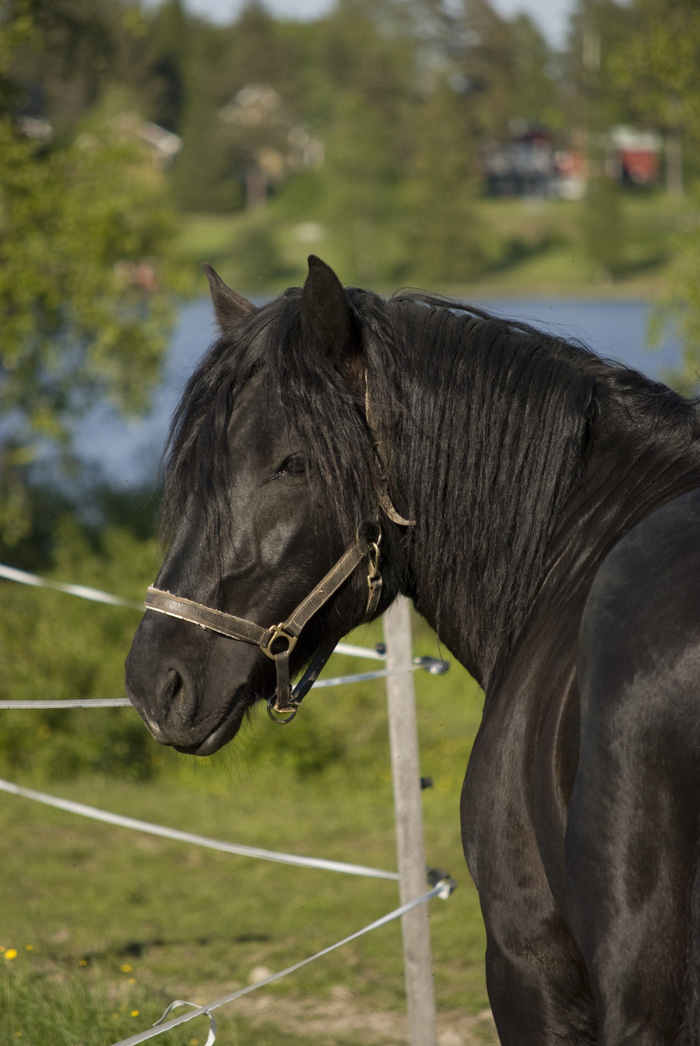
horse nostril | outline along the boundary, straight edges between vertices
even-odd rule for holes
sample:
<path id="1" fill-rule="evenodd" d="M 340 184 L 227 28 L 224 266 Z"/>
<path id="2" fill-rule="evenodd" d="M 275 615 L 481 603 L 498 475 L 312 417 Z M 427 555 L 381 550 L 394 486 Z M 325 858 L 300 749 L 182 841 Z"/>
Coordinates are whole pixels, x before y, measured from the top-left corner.
<path id="1" fill-rule="evenodd" d="M 184 685 L 182 677 L 176 669 L 171 669 L 167 672 L 166 681 L 166 685 L 164 697 L 167 704 L 169 705 L 174 702 Z"/>
<path id="2" fill-rule="evenodd" d="M 197 704 L 194 688 L 176 668 L 172 667 L 166 671 L 161 682 L 159 704 L 167 716 L 175 712 L 182 720 L 191 720 L 195 717 Z"/>

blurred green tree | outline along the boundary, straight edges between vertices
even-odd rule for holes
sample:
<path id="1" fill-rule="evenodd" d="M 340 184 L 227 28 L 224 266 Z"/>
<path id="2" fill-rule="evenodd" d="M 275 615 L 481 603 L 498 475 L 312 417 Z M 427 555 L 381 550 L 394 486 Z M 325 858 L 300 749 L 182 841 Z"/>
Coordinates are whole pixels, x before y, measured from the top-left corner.
<path id="1" fill-rule="evenodd" d="M 479 219 L 477 212 L 477 150 L 471 127 L 469 97 L 456 92 L 447 81 L 433 86 L 417 114 L 412 168 L 413 176 L 406 190 L 407 218 L 404 235 L 410 260 L 410 278 L 413 283 L 447 289 L 474 279 L 484 266 L 483 240 L 485 223 Z"/>
<path id="2" fill-rule="evenodd" d="M 632 112 L 638 121 L 663 133 L 666 141 L 666 175 L 668 192 L 678 196 L 683 192 L 682 154 L 684 142 L 696 161 L 700 145 L 700 79 L 697 72 L 700 67 L 700 7 L 692 0 L 635 0 L 630 11 L 628 31 L 615 52 L 613 70 L 616 82 L 627 94 Z"/>
<path id="3" fill-rule="evenodd" d="M 175 133 L 181 133 L 186 97 L 186 69 L 189 34 L 189 21 L 181 0 L 168 0 L 157 9 L 148 27 L 147 48 L 147 74 L 145 87 L 149 101 L 148 117 L 154 122 Z"/>
<path id="4" fill-rule="evenodd" d="M 130 609 L 99 605 L 58 592 L 1 581 L 4 611 L 0 621 L 1 694 L 4 700 L 52 700 L 123 696 L 123 662 L 139 615 Z M 32 771 L 32 775 L 52 779 L 71 776 L 86 770 L 135 778 L 147 778 L 158 772 L 161 754 L 131 710 L 72 711 L 54 708 L 21 712 L 14 710 L 0 711 L 0 772 L 7 774 Z M 137 540 L 125 530 L 105 529 L 97 542 L 90 542 L 74 521 L 63 516 L 54 524 L 53 563 L 45 572 L 60 581 L 69 579 L 121 595 L 137 603 L 157 568 L 159 557 L 156 541 Z"/>
<path id="5" fill-rule="evenodd" d="M 184 210 L 224 212 L 243 209 L 249 199 L 249 179 L 259 172 L 258 156 L 262 147 L 279 153 L 279 128 L 252 119 L 240 125 L 225 118 L 234 108 L 240 92 L 244 89 L 276 93 L 291 122 L 295 120 L 303 91 L 306 28 L 293 32 L 272 18 L 259 3 L 252 0 L 244 9 L 234 25 L 221 28 L 191 21 L 186 53 L 183 60 L 185 91 L 181 129 L 185 145 L 173 168 L 173 185 L 177 202 Z M 285 144 L 289 127 L 284 127 Z"/>
<path id="6" fill-rule="evenodd" d="M 108 395 L 123 411 L 140 412 L 157 377 L 171 317 L 169 285 L 173 276 L 168 266 L 176 225 L 160 174 L 148 157 L 106 128 L 103 134 L 68 134 L 74 114 L 62 109 L 60 137 L 54 133 L 53 114 L 60 109 L 60 91 L 52 106 L 41 73 L 45 63 L 53 78 L 71 64 L 59 48 L 79 39 L 100 69 L 108 23 L 97 21 L 93 5 L 66 0 L 14 0 L 7 5 L 0 25 L 0 413 L 4 423 L 0 438 L 0 529 L 6 541 L 18 541 L 32 527 L 25 472 L 42 446 L 50 444 L 67 451 L 68 422 L 100 395 Z M 86 105 L 97 98 L 90 75 L 90 90 L 83 84 Z M 96 53 L 87 45 L 97 39 Z"/>
<path id="7" fill-rule="evenodd" d="M 692 368 L 700 367 L 700 215 L 698 206 L 700 150 L 700 7 L 694 0 L 634 0 L 630 13 L 629 31 L 615 54 L 614 73 L 621 88 L 628 92 L 635 117 L 644 124 L 661 132 L 665 141 L 665 167 L 667 192 L 678 199 L 686 194 L 688 211 L 674 244 L 675 254 L 664 293 L 652 325 L 652 340 L 658 340 L 666 324 L 675 327 L 683 346 L 685 363 Z"/>
<path id="8" fill-rule="evenodd" d="M 612 0 L 577 0 L 572 16 L 565 66 L 567 111 L 573 125 L 578 131 L 578 144 L 585 154 L 587 166 L 587 184 L 584 205 L 580 213 L 582 241 L 596 280 L 605 281 L 619 277 L 624 268 L 625 238 L 624 206 L 621 191 L 615 179 L 614 163 L 610 140 L 611 128 L 630 122 L 629 98 L 614 76 L 615 56 L 629 29 L 629 11 Z"/>
<path id="9" fill-rule="evenodd" d="M 327 87 L 326 96 L 316 121 L 325 147 L 325 163 L 320 173 L 324 185 L 319 214 L 330 231 L 330 257 L 351 280 L 366 284 L 392 283 L 396 275 L 397 231 L 403 221 L 400 189 L 406 174 L 411 139 L 412 77 L 415 49 L 404 7 L 395 0 L 341 0 L 324 24 L 320 42 L 320 61 Z"/>
<path id="10" fill-rule="evenodd" d="M 531 127 L 540 126 L 556 134 L 562 132 L 566 123 L 562 100 L 561 86 L 557 60 L 551 48 L 533 20 L 523 13 L 516 16 L 510 24 L 511 44 L 513 51 L 513 59 L 511 116 Z"/>
<path id="11" fill-rule="evenodd" d="M 576 0 L 570 22 L 570 30 L 563 68 L 564 88 L 563 96 L 570 125 L 586 132 L 588 145 L 595 151 L 600 147 L 595 138 L 606 132 L 613 126 L 629 122 L 632 116 L 630 93 L 621 86 L 615 72 L 618 52 L 630 31 L 630 12 L 626 5 L 620 5 L 614 0 Z"/>

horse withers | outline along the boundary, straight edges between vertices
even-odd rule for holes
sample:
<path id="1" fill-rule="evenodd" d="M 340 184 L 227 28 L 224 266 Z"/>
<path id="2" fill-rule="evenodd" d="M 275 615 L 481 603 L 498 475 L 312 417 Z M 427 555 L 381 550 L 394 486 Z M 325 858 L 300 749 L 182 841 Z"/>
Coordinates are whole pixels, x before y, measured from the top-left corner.
<path id="1" fill-rule="evenodd" d="M 264 699 L 274 714 L 289 720 L 336 642 L 358 624 L 379 614 L 402 592 L 486 691 L 483 717 L 467 770 L 461 800 L 462 845 L 478 890 L 487 931 L 486 984 L 503 1044 L 700 1044 L 700 419 L 694 403 L 632 370 L 604 361 L 585 348 L 457 302 L 405 292 L 388 300 L 341 284 L 328 266 L 311 256 L 306 283 L 258 309 L 208 272 L 220 335 L 195 371 L 176 411 L 169 441 L 162 519 L 167 552 L 126 664 L 130 697 L 156 739 L 188 753 L 209 754 L 233 738 L 254 702 Z M 308 666 L 305 678 L 292 690 L 292 679 Z"/>

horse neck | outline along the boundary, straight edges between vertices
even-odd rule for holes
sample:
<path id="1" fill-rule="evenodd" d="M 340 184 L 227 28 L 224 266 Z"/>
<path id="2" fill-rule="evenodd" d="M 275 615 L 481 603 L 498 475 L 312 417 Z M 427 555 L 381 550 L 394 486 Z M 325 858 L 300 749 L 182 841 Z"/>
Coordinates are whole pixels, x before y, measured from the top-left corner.
<path id="1" fill-rule="evenodd" d="M 575 447 L 585 423 L 582 410 L 567 424 L 556 394 L 544 408 L 527 401 L 527 380 L 519 385 L 507 375 L 480 375 L 457 358 L 449 372 L 432 373 L 424 360 L 402 371 L 402 402 L 389 419 L 383 436 L 393 446 L 389 457 L 390 489 L 399 492 L 398 508 L 416 518 L 416 526 L 406 535 L 408 594 L 442 640 L 483 685 L 499 660 L 511 646 L 547 570 L 548 546 L 560 508 L 569 494 L 576 463 Z"/>
<path id="2" fill-rule="evenodd" d="M 700 444 L 695 436 L 666 445 L 663 424 L 656 435 L 649 420 L 627 421 L 628 410 L 611 409 L 597 397 L 601 373 L 588 377 L 585 368 L 565 356 L 546 358 L 544 390 L 530 362 L 512 379 L 500 371 L 482 375 L 464 364 L 467 352 L 452 360 L 452 369 L 434 372 L 418 352 L 402 368 L 396 408 L 383 418 L 391 490 L 397 494 L 399 510 L 416 518 L 416 526 L 406 534 L 408 594 L 448 648 L 484 686 L 509 655 L 548 579 L 554 576 L 585 591 L 602 556 L 639 519 L 675 495 L 700 484 Z M 598 409 L 592 453 L 587 445 L 594 408 Z"/>
<path id="3" fill-rule="evenodd" d="M 548 542 L 538 570 L 531 573 L 528 587 L 514 585 L 519 570 L 506 543 L 484 552 L 484 544 L 491 544 L 488 526 L 483 530 L 483 513 L 466 504 L 457 524 L 447 518 L 419 519 L 407 542 L 409 547 L 407 576 L 411 579 L 406 591 L 443 643 L 485 689 L 508 658 L 519 636 L 525 631 L 532 607 L 565 598 L 567 607 L 582 606 L 595 573 L 607 553 L 637 523 L 666 502 L 700 485 L 700 455 L 658 466 L 650 454 L 634 461 L 617 459 L 605 452 L 595 454 L 585 480 L 561 506 L 557 529 Z M 494 565 L 479 577 L 471 564 L 487 559 Z"/>

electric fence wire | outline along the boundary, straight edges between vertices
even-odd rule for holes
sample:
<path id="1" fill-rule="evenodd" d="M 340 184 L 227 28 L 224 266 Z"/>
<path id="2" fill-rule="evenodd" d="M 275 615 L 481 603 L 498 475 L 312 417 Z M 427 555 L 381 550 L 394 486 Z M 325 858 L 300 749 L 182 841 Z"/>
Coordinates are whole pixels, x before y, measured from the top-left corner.
<path id="1" fill-rule="evenodd" d="M 399 881 L 398 873 L 370 868 L 365 866 L 267 850 L 233 843 L 158 825 L 106 811 L 84 804 L 46 794 L 0 779 L 0 790 L 8 793 L 87 818 L 157 836 L 240 856 L 260 859 L 297 866 L 345 873 L 365 877 L 395 881 Z"/>
<path id="2" fill-rule="evenodd" d="M 209 1032 L 205 1046 L 212 1046 L 216 1037 L 216 1023 L 212 1015 L 212 1011 L 249 993 L 273 983 L 319 959 L 362 936 L 391 922 L 436 897 L 447 898 L 453 893 L 454 883 L 448 877 L 438 882 L 432 889 L 421 896 L 403 905 L 347 937 L 323 949 L 317 953 L 286 968 L 260 981 L 242 988 L 203 1006 L 198 1006 L 180 999 L 171 1004 L 153 1028 L 122 1040 L 112 1046 L 135 1046 L 200 1016 L 207 1016 L 210 1023 Z M 175 1018 L 167 1019 L 172 1010 L 181 1005 L 193 1006 L 192 1011 Z"/>
<path id="3" fill-rule="evenodd" d="M 35 587 L 45 587 L 84 599 L 111 605 L 124 607 L 143 612 L 145 608 L 143 603 L 137 603 L 88 586 L 65 583 L 43 578 L 37 575 L 2 564 L 0 564 L 0 578 Z M 340 643 L 336 648 L 337 653 L 377 660 L 385 660 L 385 654 L 375 649 Z"/>

